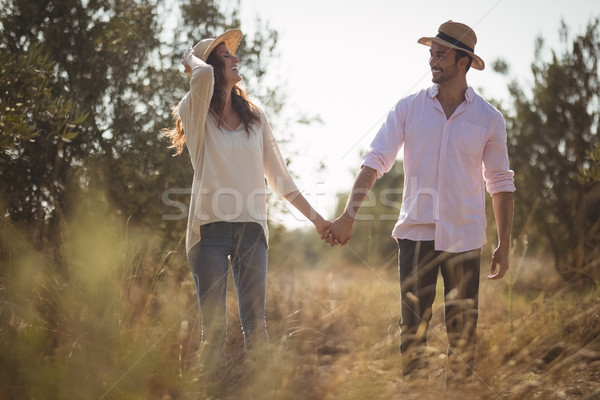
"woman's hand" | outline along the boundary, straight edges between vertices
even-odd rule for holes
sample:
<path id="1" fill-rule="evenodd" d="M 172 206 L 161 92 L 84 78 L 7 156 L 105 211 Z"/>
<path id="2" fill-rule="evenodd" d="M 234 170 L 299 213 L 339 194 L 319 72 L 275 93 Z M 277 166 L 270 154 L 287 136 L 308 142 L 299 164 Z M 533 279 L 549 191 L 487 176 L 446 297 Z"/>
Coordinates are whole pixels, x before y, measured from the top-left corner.
<path id="1" fill-rule="evenodd" d="M 313 223 L 317 232 L 321 235 L 329 228 L 332 222 L 328 220 L 326 220 L 320 216 L 314 220 Z"/>
<path id="2" fill-rule="evenodd" d="M 182 54 L 182 64 L 184 67 L 184 72 L 190 76 L 191 79 L 192 73 L 193 69 L 201 64 L 201 60 L 197 57 L 195 52 L 191 46 Z"/>

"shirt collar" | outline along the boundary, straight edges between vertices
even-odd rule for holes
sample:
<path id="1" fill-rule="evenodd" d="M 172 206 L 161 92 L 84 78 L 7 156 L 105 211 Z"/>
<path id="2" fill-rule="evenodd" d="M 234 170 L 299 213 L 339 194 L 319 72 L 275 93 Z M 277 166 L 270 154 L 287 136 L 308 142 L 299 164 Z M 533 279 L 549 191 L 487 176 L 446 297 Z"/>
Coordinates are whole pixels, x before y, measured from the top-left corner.
<path id="1" fill-rule="evenodd" d="M 473 88 L 469 86 L 465 92 L 465 97 L 468 103 L 470 103 L 474 101 L 476 95 L 474 90 Z"/>
<path id="2" fill-rule="evenodd" d="M 467 102 L 467 103 L 471 103 L 475 98 L 476 95 L 474 89 L 470 86 L 469 85 L 465 92 L 465 98 Z M 435 84 L 429 88 L 429 95 L 430 99 L 433 99 L 439 92 L 439 88 L 437 84 Z"/>

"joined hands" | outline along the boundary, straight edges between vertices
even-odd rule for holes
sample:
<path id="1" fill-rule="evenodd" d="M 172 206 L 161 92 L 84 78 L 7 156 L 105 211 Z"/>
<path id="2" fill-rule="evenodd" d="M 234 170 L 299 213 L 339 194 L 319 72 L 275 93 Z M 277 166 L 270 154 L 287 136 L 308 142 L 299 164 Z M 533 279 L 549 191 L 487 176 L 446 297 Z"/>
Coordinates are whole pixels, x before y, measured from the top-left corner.
<path id="1" fill-rule="evenodd" d="M 344 213 L 339 217 L 332 222 L 321 234 L 321 239 L 332 246 L 338 245 L 342 246 L 347 244 L 352 236 L 352 232 L 354 223 L 354 219 L 348 216 Z"/>

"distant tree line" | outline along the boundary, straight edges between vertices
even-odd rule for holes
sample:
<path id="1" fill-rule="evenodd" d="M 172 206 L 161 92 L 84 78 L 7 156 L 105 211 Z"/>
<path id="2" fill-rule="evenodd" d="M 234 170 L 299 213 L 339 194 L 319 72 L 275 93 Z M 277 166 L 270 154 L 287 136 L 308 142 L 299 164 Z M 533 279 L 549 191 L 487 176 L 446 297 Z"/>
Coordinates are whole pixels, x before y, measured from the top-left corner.
<path id="1" fill-rule="evenodd" d="M 529 93 L 516 78 L 509 85 L 511 103 L 506 115 L 512 168 L 515 172 L 517 190 L 514 234 L 526 235 L 529 245 L 550 255 L 557 270 L 564 279 L 580 283 L 587 282 L 600 283 L 600 25 L 600 19 L 594 19 L 582 33 L 572 37 L 564 21 L 560 28 L 560 49 L 552 50 L 549 62 L 543 58 L 544 40 L 539 37 L 536 43 L 535 60 L 532 65 L 533 85 Z"/>

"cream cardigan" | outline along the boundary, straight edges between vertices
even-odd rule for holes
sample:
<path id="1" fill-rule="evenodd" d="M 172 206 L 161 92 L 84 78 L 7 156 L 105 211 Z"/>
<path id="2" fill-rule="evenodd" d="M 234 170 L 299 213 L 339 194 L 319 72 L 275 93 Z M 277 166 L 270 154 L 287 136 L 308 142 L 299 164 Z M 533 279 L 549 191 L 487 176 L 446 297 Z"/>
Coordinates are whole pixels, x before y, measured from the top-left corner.
<path id="1" fill-rule="evenodd" d="M 268 243 L 268 237 L 265 177 L 271 187 L 280 198 L 298 190 L 290 174 L 276 142 L 265 114 L 260 109 L 260 124 L 252 127 L 248 136 L 243 123 L 232 132 L 218 127 L 217 121 L 209 111 L 210 100 L 213 93 L 214 79 L 212 66 L 204 63 L 194 69 L 189 91 L 177 106 L 182 123 L 194 173 L 186 236 L 186 248 L 187 252 L 201 240 L 200 229 L 202 225 L 217 221 L 238 222 L 256 222 L 262 226 Z"/>

